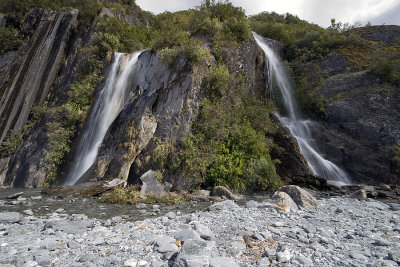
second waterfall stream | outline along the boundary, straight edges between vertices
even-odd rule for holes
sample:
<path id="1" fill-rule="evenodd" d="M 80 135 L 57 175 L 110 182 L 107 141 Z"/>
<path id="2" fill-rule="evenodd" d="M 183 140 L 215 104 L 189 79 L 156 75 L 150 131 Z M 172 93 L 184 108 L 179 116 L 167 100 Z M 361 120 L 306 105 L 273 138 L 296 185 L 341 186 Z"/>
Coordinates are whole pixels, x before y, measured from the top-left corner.
<path id="1" fill-rule="evenodd" d="M 350 184 L 350 178 L 347 173 L 330 161 L 325 159 L 318 151 L 316 145 L 311 142 L 312 139 L 310 127 L 311 121 L 307 120 L 301 119 L 293 96 L 293 92 L 285 70 L 285 68 L 279 58 L 271 47 L 265 42 L 264 38 L 255 33 L 253 33 L 254 38 L 259 46 L 263 51 L 265 55 L 267 64 L 267 76 L 270 80 L 275 79 L 282 95 L 285 109 L 287 113 L 287 117 L 276 114 L 282 125 L 288 128 L 291 134 L 297 141 L 301 151 L 307 161 L 309 167 L 313 174 L 326 178 L 329 182 L 341 185 L 346 184 Z"/>
<path id="2" fill-rule="evenodd" d="M 109 128 L 123 108 L 126 101 L 127 93 L 127 88 L 133 75 L 138 58 L 141 52 L 137 52 L 131 55 L 127 55 L 120 53 L 115 53 L 110 72 L 100 93 L 93 107 L 87 120 L 87 124 L 80 139 L 74 158 L 73 162 L 67 175 L 65 185 L 73 185 L 86 173 L 96 160 L 99 148 Z"/>

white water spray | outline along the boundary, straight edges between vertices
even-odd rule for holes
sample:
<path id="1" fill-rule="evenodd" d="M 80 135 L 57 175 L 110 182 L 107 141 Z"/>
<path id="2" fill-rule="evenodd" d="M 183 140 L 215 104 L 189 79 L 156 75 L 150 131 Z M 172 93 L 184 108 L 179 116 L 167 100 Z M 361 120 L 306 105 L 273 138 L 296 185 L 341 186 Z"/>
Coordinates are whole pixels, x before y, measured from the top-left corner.
<path id="1" fill-rule="evenodd" d="M 115 53 L 114 58 L 109 75 L 90 114 L 87 124 L 77 148 L 76 153 L 65 183 L 67 185 L 73 185 L 82 177 L 93 164 L 97 157 L 99 148 L 109 128 L 122 109 L 126 101 L 126 90 L 132 76 L 136 63 L 141 52 L 137 52 L 129 56 L 121 53 Z"/>
<path id="2" fill-rule="evenodd" d="M 260 48 L 264 51 L 265 56 L 268 63 L 268 76 L 270 80 L 275 79 L 283 97 L 285 108 L 288 114 L 288 117 L 284 117 L 276 114 L 282 124 L 289 129 L 290 133 L 294 136 L 298 143 L 301 151 L 307 161 L 309 167 L 313 174 L 326 178 L 330 182 L 339 184 L 350 184 L 350 177 L 342 170 L 332 162 L 323 158 L 324 157 L 317 152 L 317 148 L 311 142 L 311 132 L 309 126 L 312 122 L 308 120 L 303 120 L 299 119 L 299 116 L 293 96 L 291 86 L 286 73 L 285 69 L 280 60 L 273 50 L 265 41 L 261 36 L 253 32 L 253 35 Z"/>

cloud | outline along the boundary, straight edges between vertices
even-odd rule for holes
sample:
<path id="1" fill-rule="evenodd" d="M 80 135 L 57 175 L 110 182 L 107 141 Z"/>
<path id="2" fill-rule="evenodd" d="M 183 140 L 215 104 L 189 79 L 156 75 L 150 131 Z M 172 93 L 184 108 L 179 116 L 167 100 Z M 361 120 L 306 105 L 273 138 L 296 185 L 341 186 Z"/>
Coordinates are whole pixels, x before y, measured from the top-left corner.
<path id="1" fill-rule="evenodd" d="M 376 17 L 390 9 L 397 4 L 397 0 L 387 0 L 383 1 L 371 0 L 332 0 L 328 1 L 318 0 L 303 0 L 302 8 L 300 16 L 307 21 L 313 22 L 325 27 L 329 26 L 331 18 L 335 18 L 337 22 L 340 22 L 353 24 L 360 21 L 365 21 L 367 18 Z"/>
<path id="2" fill-rule="evenodd" d="M 320 25 L 324 27 L 329 26 L 332 18 L 335 18 L 337 22 L 340 22 L 353 24 L 357 22 L 365 23 L 369 21 L 373 23 L 380 24 L 384 22 L 387 24 L 400 24 L 400 6 L 397 0 L 327 0 L 230 0 L 236 6 L 240 6 L 245 9 L 247 15 L 251 15 L 266 11 L 270 12 L 274 11 L 280 14 L 289 13 L 299 16 L 300 18 Z M 144 9 L 156 13 L 160 13 L 166 10 L 171 11 L 175 11 L 193 8 L 201 4 L 202 0 L 136 0 L 136 3 Z"/>
<path id="3" fill-rule="evenodd" d="M 366 19 L 362 22 L 368 22 L 368 21 L 375 25 L 380 25 L 384 24 L 389 25 L 393 24 L 396 25 L 400 25 L 400 4 L 398 4 L 398 5 L 392 8 L 391 8 L 382 14 L 378 15 L 378 16 L 367 19 Z"/>
<path id="4" fill-rule="evenodd" d="M 201 0 L 136 0 L 136 4 L 138 4 L 141 8 L 145 10 L 150 11 L 156 14 L 161 13 L 165 11 L 169 11 L 173 12 L 175 11 L 184 10 L 198 6 L 201 4 Z"/>

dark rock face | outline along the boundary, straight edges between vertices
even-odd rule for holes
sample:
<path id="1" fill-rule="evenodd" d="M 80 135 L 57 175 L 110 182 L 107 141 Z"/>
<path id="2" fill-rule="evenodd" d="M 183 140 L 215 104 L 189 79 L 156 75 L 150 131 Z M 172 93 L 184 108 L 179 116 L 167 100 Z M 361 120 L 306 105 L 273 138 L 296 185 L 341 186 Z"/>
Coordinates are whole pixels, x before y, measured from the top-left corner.
<path id="1" fill-rule="evenodd" d="M 5 61 L 0 62 L 2 76 L 0 92 L 0 141 L 1 143 L 9 130 L 17 130 L 23 127 L 27 121 L 30 109 L 34 105 L 41 104 L 46 98 L 61 66 L 67 42 L 76 23 L 78 11 L 60 12 L 56 13 L 39 9 L 33 9 L 28 16 L 22 27 L 23 32 L 32 28 L 36 31 L 29 40 L 18 52 L 18 56 L 13 57 L 8 53 L 1 58 Z"/>
<path id="2" fill-rule="evenodd" d="M 379 26 L 374 26 L 366 27 L 361 29 L 361 36 L 366 39 L 372 41 L 377 41 L 381 42 L 386 45 L 400 45 L 400 26 L 395 25 L 391 25 L 385 26 L 386 25 L 383 25 Z"/>
<path id="3" fill-rule="evenodd" d="M 44 64 L 49 65 L 45 72 L 41 74 L 46 86 L 47 93 L 38 88 L 42 83 L 35 83 L 29 84 L 24 82 L 25 89 L 31 88 L 31 91 L 37 93 L 25 115 L 28 118 L 30 106 L 39 104 L 47 98 L 49 107 L 54 106 L 58 106 L 66 102 L 68 97 L 69 85 L 75 81 L 80 58 L 77 52 L 77 46 L 86 44 L 89 40 L 84 41 L 78 36 L 74 30 L 76 26 L 78 12 L 76 11 L 55 13 L 38 9 L 32 9 L 23 25 L 22 29 L 29 31 L 35 31 L 30 40 L 25 43 L 18 52 L 14 53 L 15 62 L 19 62 L 24 56 L 24 52 L 27 48 L 34 55 L 41 52 L 41 45 L 34 50 L 29 49 L 29 45 L 41 29 L 46 26 L 52 29 L 45 32 L 46 34 L 41 36 L 38 42 L 42 44 L 50 42 L 52 46 L 50 50 L 46 52 L 47 60 Z M 46 177 L 46 169 L 45 150 L 48 149 L 48 142 L 46 136 L 47 129 L 46 125 L 48 118 L 43 115 L 39 122 L 29 129 L 14 155 L 3 166 L 0 175 L 6 185 L 17 187 L 42 187 Z M 37 73 L 35 69 L 23 70 L 32 72 Z M 49 17 L 43 17 L 45 13 Z M 3 87 L 6 88 L 6 82 Z"/>
<path id="4" fill-rule="evenodd" d="M 335 52 L 333 52 L 326 56 L 321 63 L 321 68 L 325 71 L 328 76 L 331 76 L 343 73 L 345 73 L 347 68 L 348 68 L 348 63 L 346 57 Z"/>
<path id="5" fill-rule="evenodd" d="M 389 84 L 381 84 L 378 78 L 365 72 L 357 72 L 348 74 L 343 73 L 329 77 L 322 86 L 322 92 L 328 101 L 326 109 L 328 119 L 326 123 L 317 125 L 315 131 L 317 141 L 322 152 L 327 155 L 330 160 L 344 167 L 355 182 L 362 183 L 400 183 L 398 177 L 391 173 L 390 166 L 392 156 L 392 147 L 400 144 L 400 95 L 398 88 Z M 335 62 L 340 66 L 342 61 Z"/>
<path id="6" fill-rule="evenodd" d="M 293 178 L 299 177 L 303 177 L 312 173 L 309 168 L 306 160 L 301 152 L 298 144 L 294 137 L 290 134 L 289 130 L 280 124 L 277 118 L 271 117 L 275 120 L 277 127 L 277 131 L 271 136 L 275 144 L 279 146 L 283 150 L 273 148 L 270 153 L 271 157 L 275 159 L 279 159 L 282 163 L 277 165 L 277 172 L 283 179 L 286 183 L 290 183 Z"/>

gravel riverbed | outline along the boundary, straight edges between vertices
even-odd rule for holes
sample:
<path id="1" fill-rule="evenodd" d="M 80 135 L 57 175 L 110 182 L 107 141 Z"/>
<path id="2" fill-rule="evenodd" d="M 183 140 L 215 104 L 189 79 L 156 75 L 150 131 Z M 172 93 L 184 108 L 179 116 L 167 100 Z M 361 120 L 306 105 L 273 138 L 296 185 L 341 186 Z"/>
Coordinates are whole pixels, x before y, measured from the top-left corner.
<path id="1" fill-rule="evenodd" d="M 147 219 L 140 221 L 130 221 L 118 216 L 108 219 L 89 218 L 82 214 L 68 214 L 62 209 L 47 215 L 37 215 L 31 210 L 20 212 L 0 212 L 0 266 L 7 266 L 227 266 L 231 267 L 240 266 L 397 266 L 400 262 L 400 205 L 395 203 L 387 204 L 369 199 L 362 201 L 348 198 L 334 197 L 319 200 L 318 206 L 312 210 L 285 211 L 268 201 L 250 201 L 240 206 L 230 199 L 215 203 L 205 210 L 189 214 L 182 214 L 178 211 L 172 211 L 160 217 Z M 159 209 L 158 205 L 147 208 Z"/>

